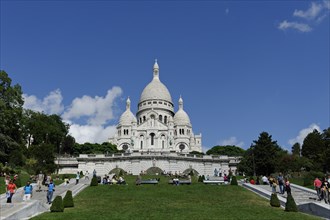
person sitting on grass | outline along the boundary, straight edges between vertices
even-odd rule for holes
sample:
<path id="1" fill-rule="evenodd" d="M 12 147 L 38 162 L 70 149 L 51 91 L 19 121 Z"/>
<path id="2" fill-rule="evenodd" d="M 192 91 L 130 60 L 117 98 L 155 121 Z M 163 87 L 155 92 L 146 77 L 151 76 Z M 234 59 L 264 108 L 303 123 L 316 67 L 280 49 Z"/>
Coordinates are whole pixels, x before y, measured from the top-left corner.
<path id="1" fill-rule="evenodd" d="M 123 177 L 121 176 L 120 176 L 118 181 L 117 184 L 126 185 L 127 185 Z"/>

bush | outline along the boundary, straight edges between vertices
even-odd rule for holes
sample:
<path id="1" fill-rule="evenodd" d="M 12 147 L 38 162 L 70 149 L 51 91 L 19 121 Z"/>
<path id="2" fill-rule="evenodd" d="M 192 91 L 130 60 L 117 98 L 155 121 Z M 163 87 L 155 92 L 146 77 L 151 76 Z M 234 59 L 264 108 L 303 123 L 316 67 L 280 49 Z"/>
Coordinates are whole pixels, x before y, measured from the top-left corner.
<path id="1" fill-rule="evenodd" d="M 80 173 L 80 176 L 83 176 L 83 171 L 80 171 L 79 175 Z"/>
<path id="2" fill-rule="evenodd" d="M 294 200 L 294 199 L 291 194 L 287 196 L 287 201 L 285 207 L 285 211 L 292 212 L 297 212 L 298 210 L 298 209 Z"/>
<path id="3" fill-rule="evenodd" d="M 232 176 L 231 185 L 238 185 L 238 183 L 236 177 L 237 176 Z"/>
<path id="4" fill-rule="evenodd" d="M 198 178 L 198 182 L 203 182 L 203 181 L 201 174 Z"/>
<path id="5" fill-rule="evenodd" d="M 98 186 L 98 181 L 96 176 L 92 176 L 94 177 L 92 178 L 90 186 Z"/>
<path id="6" fill-rule="evenodd" d="M 56 196 L 53 202 L 52 201 L 52 206 L 50 207 L 50 211 L 53 212 L 63 212 L 64 210 L 64 208 L 62 198 L 61 196 Z"/>
<path id="7" fill-rule="evenodd" d="M 271 196 L 270 201 L 270 205 L 274 207 L 280 207 L 280 202 L 278 198 L 276 193 L 272 193 Z"/>
<path id="8" fill-rule="evenodd" d="M 201 181 L 202 183 L 204 179 L 205 181 L 205 176 L 203 174 L 202 176 L 202 181 Z"/>
<path id="9" fill-rule="evenodd" d="M 312 177 L 305 177 L 303 180 L 303 186 L 308 186 L 313 185 L 313 179 L 310 178 Z"/>
<path id="10" fill-rule="evenodd" d="M 64 208 L 70 207 L 74 207 L 73 197 L 72 195 L 72 191 L 70 190 L 68 190 L 63 200 L 63 204 Z"/>
<path id="11" fill-rule="evenodd" d="M 18 188 L 22 187 L 22 183 L 20 175 L 14 182 L 17 187 Z"/>

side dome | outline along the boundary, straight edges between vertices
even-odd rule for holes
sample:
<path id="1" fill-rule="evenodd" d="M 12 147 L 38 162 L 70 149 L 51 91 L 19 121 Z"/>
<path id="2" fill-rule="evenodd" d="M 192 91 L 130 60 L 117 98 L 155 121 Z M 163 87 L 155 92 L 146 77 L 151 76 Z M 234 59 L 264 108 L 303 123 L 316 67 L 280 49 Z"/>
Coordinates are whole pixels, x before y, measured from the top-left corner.
<path id="1" fill-rule="evenodd" d="M 129 98 L 128 98 L 126 102 L 126 110 L 121 116 L 119 122 L 120 125 L 131 125 L 133 123 L 137 123 L 137 119 L 136 118 L 133 114 L 130 109 L 130 106 L 131 102 Z"/>
<path id="2" fill-rule="evenodd" d="M 146 86 L 141 94 L 140 99 L 140 103 L 144 101 L 151 100 L 156 100 L 154 99 L 163 100 L 172 103 L 172 99 L 169 91 L 165 85 L 160 81 L 159 76 L 159 66 L 156 59 L 154 66 L 153 67 L 153 78 L 151 82 Z"/>
<path id="3" fill-rule="evenodd" d="M 174 119 L 174 125 L 184 125 L 191 126 L 191 124 L 190 119 L 188 115 L 183 109 L 179 109 L 177 112 L 176 114 L 175 112 Z"/>
<path id="4" fill-rule="evenodd" d="M 184 125 L 192 127 L 191 126 L 190 119 L 188 115 L 183 109 L 183 101 L 181 97 L 180 96 L 179 103 L 179 110 L 175 113 L 174 118 L 174 125 Z"/>
<path id="5" fill-rule="evenodd" d="M 119 122 L 120 125 L 131 125 L 133 123 L 137 123 L 137 119 L 136 118 L 130 110 L 129 109 L 125 111 L 121 116 Z"/>

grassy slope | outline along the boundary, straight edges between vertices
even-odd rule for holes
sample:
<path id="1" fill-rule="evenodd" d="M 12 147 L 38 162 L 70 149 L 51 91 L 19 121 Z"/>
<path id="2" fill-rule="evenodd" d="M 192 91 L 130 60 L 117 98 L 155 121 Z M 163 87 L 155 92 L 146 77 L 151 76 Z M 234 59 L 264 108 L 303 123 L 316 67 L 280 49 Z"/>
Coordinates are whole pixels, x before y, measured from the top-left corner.
<path id="1" fill-rule="evenodd" d="M 134 177 L 127 177 L 129 185 L 123 186 L 108 186 L 100 185 L 96 187 L 89 187 L 74 198 L 75 208 L 65 209 L 64 213 L 46 213 L 32 219 L 139 219 L 238 219 L 297 219 L 301 220 L 306 219 L 318 219 L 301 213 L 288 213 L 279 208 L 274 208 L 269 205 L 269 201 L 241 187 L 225 185 L 221 186 L 213 185 L 204 185 L 200 183 L 195 183 L 192 185 L 184 185 L 176 186 L 168 185 L 164 177 L 159 185 L 148 185 L 134 186 Z"/>

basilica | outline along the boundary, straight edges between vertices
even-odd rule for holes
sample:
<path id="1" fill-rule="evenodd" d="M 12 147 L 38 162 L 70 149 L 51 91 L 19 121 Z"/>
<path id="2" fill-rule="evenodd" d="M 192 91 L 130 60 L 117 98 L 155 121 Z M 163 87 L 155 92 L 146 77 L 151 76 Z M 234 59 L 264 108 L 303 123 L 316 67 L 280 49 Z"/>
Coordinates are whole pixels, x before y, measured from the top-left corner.
<path id="1" fill-rule="evenodd" d="M 185 111 L 182 97 L 179 98 L 178 103 L 178 110 L 175 112 L 170 92 L 164 84 L 160 81 L 159 70 L 159 66 L 156 59 L 153 68 L 153 80 L 143 89 L 138 105 L 138 110 L 135 117 L 130 108 L 131 102 L 129 97 L 126 102 L 126 110 L 121 116 L 117 128 L 116 134 L 112 138 L 108 138 L 110 143 L 117 145 L 118 149 L 128 152 L 175 152 L 188 153 L 193 151 L 202 152 L 201 134 L 197 135 L 193 134 L 192 125 L 189 116 Z"/>

